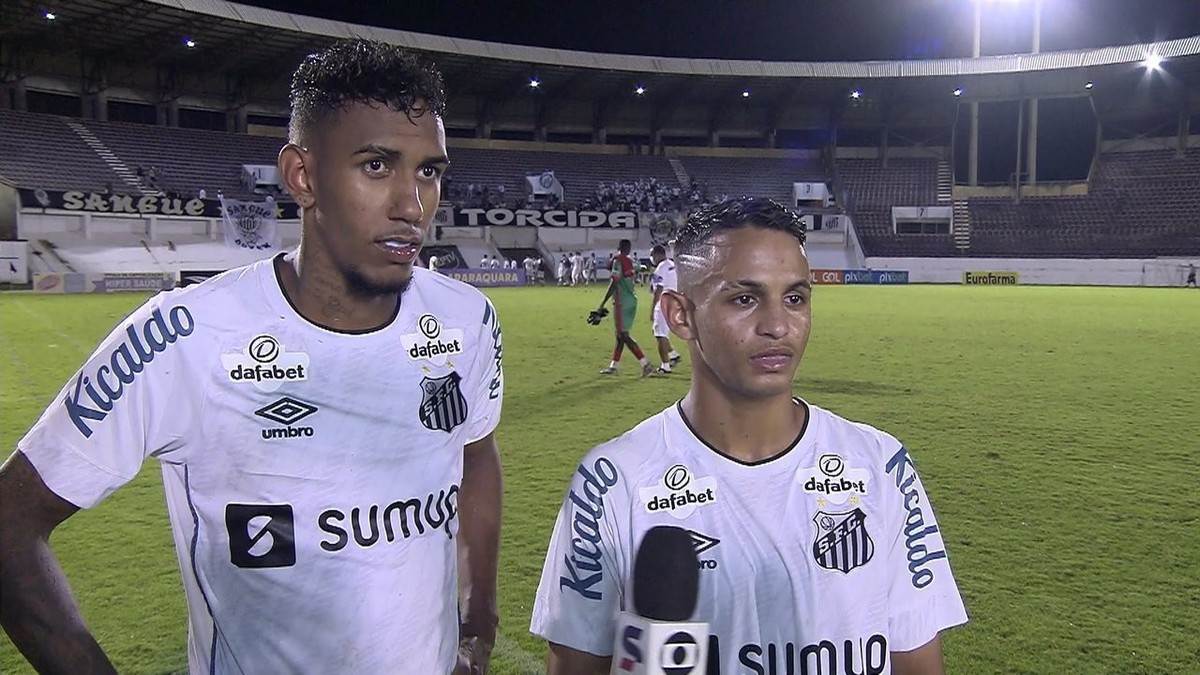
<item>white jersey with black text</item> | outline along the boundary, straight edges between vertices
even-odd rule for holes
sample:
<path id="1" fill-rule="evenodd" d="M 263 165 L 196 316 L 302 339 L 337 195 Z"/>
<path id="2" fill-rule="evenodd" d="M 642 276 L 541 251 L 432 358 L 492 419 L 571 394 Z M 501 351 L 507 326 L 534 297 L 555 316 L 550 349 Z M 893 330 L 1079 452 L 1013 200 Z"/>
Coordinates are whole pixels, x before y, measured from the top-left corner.
<path id="1" fill-rule="evenodd" d="M 673 525 L 689 530 L 700 565 L 699 601 L 693 620 L 710 624 L 709 673 L 775 675 L 890 674 L 891 652 L 912 650 L 929 642 L 939 631 L 967 620 L 933 512 L 908 452 L 896 439 L 869 426 L 850 422 L 820 408 L 797 400 L 809 410 L 807 425 L 789 451 L 768 461 L 748 465 L 725 456 L 699 440 L 676 404 L 625 434 L 592 450 L 578 466 L 556 522 L 533 609 L 531 631 L 550 642 L 602 656 L 613 655 L 616 613 L 631 610 L 632 565 L 641 536 L 654 525 Z M 629 666 L 636 654 L 618 653 L 613 664 Z"/>
<path id="2" fill-rule="evenodd" d="M 488 436 L 498 423 L 502 399 L 501 332 L 493 307 L 477 289 L 418 267 L 393 319 L 382 329 L 357 333 L 331 331 L 302 319 L 283 293 L 270 259 L 149 299 L 108 336 L 18 445 L 52 491 L 79 507 L 92 507 L 135 476 L 146 457 L 160 459 L 169 515 L 189 606 L 189 664 L 191 673 L 449 673 L 455 664 L 458 640 L 456 541 L 464 445 Z"/>

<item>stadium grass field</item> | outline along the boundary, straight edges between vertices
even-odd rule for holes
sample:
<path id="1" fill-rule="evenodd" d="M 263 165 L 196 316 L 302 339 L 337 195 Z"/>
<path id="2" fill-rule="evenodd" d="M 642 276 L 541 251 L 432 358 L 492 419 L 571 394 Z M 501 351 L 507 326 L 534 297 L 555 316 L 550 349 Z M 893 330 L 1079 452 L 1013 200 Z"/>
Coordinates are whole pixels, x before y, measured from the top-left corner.
<path id="1" fill-rule="evenodd" d="M 1173 289 L 897 287 L 818 287 L 813 301 L 814 331 L 795 389 L 809 401 L 892 432 L 910 447 L 933 499 L 972 622 L 945 637 L 946 660 L 951 673 L 1155 674 L 1200 672 L 1200 359 L 1200 292 Z M 545 647 L 527 633 L 531 603 L 553 519 L 578 458 L 592 445 L 625 430 L 683 395 L 687 375 L 639 381 L 630 360 L 616 379 L 596 375 L 609 358 L 611 323 L 593 329 L 583 321 L 602 291 L 591 289 L 507 289 L 490 291 L 504 324 L 507 385 L 504 417 L 499 433 L 507 480 L 500 588 L 502 627 L 492 672 L 506 675 L 539 672 Z M 137 479 L 99 507 L 68 520 L 52 539 L 94 633 L 123 673 L 173 674 L 186 671 L 184 604 L 156 466 L 151 461 Z M 131 295 L 89 296 L 0 295 L 0 454 L 7 454 L 101 337 L 143 298 Z M 0 640 L 0 673 L 32 672 L 5 637 Z M 634 334 L 644 347 L 652 344 L 645 300 Z"/>

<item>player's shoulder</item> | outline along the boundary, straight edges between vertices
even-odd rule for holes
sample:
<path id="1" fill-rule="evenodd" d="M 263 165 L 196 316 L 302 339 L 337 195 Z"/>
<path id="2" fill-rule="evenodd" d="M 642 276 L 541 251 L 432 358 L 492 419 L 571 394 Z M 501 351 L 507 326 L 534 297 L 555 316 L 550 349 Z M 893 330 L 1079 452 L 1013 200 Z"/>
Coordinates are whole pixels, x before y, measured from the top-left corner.
<path id="1" fill-rule="evenodd" d="M 810 426 L 816 435 L 819 447 L 828 448 L 836 448 L 839 453 L 873 464 L 885 464 L 898 452 L 903 451 L 903 444 L 894 436 L 870 424 L 850 420 L 824 408 L 808 403 L 811 417 Z"/>
<path id="2" fill-rule="evenodd" d="M 467 321 L 485 321 L 494 311 L 488 298 L 475 287 L 446 275 L 415 267 L 410 288 L 419 291 L 414 295 L 431 311 L 435 311 L 440 316 Z"/>
<path id="3" fill-rule="evenodd" d="M 272 259 L 266 259 L 220 273 L 199 283 L 162 292 L 153 296 L 129 318 L 135 320 L 141 315 L 162 314 L 170 325 L 217 326 L 227 323 L 240 307 L 257 302 L 262 296 L 262 278 L 264 274 L 271 274 Z"/>
<path id="4" fill-rule="evenodd" d="M 638 482 L 645 467 L 652 467 L 654 472 L 661 472 L 659 459 L 661 454 L 667 450 L 665 440 L 672 421 L 673 406 L 646 419 L 631 429 L 612 439 L 593 447 L 585 456 L 581 463 L 581 468 L 597 469 L 602 467 L 631 482 Z"/>

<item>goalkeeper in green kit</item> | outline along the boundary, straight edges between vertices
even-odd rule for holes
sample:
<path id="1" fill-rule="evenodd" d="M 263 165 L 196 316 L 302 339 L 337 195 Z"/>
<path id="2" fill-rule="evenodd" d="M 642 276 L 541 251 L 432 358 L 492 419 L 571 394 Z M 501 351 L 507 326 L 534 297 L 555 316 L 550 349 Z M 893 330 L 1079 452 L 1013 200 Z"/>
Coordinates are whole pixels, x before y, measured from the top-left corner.
<path id="1" fill-rule="evenodd" d="M 616 335 L 616 343 L 611 361 L 608 367 L 602 370 L 600 374 L 611 375 L 617 372 L 623 350 L 627 346 L 642 366 L 641 375 L 645 377 L 653 373 L 654 368 L 629 333 L 630 326 L 634 325 L 637 308 L 637 300 L 634 290 L 635 265 L 629 256 L 632 247 L 631 240 L 624 239 L 619 242 L 618 253 L 613 259 L 611 267 L 611 280 L 605 295 L 598 309 L 590 313 L 588 320 L 592 325 L 598 325 L 601 319 L 608 314 L 605 305 L 611 297 L 614 302 L 614 319 Z"/>

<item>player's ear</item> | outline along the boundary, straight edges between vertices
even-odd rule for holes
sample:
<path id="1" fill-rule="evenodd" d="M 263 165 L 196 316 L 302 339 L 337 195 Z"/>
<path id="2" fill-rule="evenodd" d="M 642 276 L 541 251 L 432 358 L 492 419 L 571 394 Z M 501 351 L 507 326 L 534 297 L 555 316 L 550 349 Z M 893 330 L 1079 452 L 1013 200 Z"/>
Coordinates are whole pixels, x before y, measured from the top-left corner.
<path id="1" fill-rule="evenodd" d="M 315 202 L 308 164 L 315 161 L 310 152 L 294 143 L 288 143 L 280 151 L 277 162 L 278 168 L 285 188 L 301 208 L 311 207 Z"/>
<path id="2" fill-rule="evenodd" d="M 693 340 L 695 335 L 695 328 L 692 321 L 692 316 L 689 310 L 690 301 L 678 291 L 664 290 L 660 298 L 660 303 L 666 320 L 671 332 L 684 340 Z"/>

